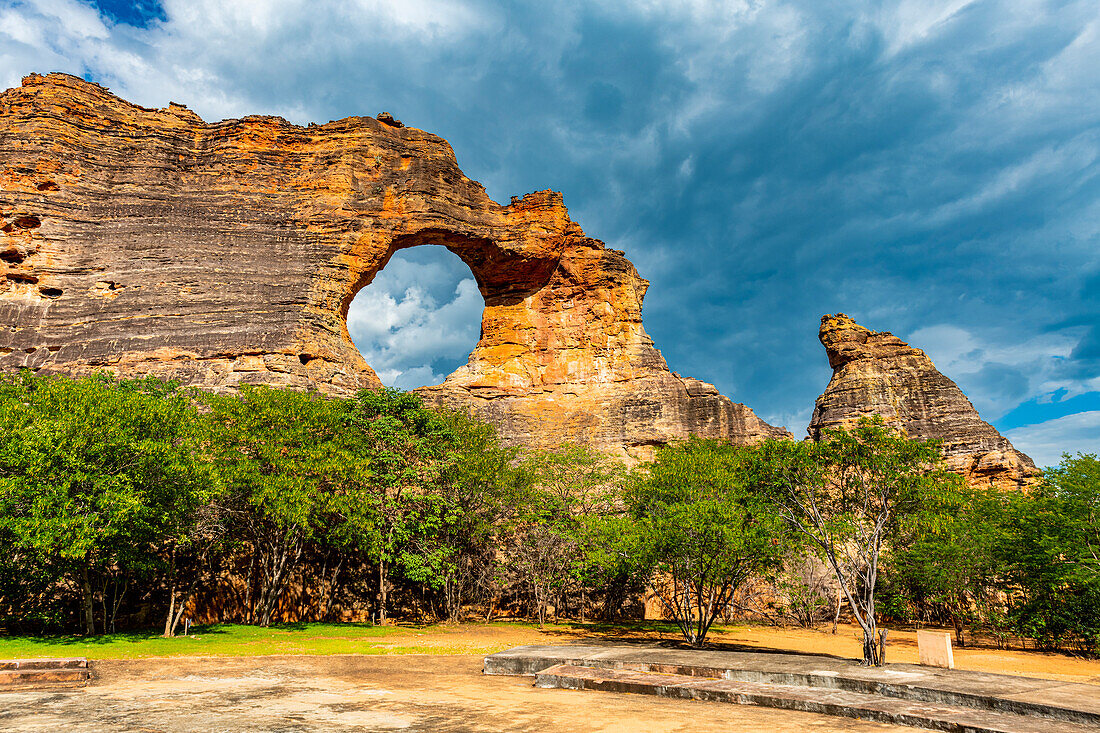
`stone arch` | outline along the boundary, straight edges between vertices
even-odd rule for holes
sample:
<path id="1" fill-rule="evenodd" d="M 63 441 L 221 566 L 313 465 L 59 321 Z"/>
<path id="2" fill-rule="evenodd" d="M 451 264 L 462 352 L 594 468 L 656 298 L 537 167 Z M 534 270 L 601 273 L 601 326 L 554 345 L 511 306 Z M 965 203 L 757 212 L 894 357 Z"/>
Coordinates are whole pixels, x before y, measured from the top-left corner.
<path id="1" fill-rule="evenodd" d="M 606 247 L 571 220 L 559 193 L 541 190 L 500 206 L 461 171 L 446 140 L 421 130 L 361 116 L 302 128 L 280 118 L 254 116 L 208 124 L 178 104 L 157 111 L 129 104 L 97 85 L 63 74 L 27 77 L 20 88 L 0 92 L 0 130 L 13 142 L 0 151 L 0 271 L 9 285 L 0 294 L 0 353 L 0 370 L 27 368 L 77 374 L 107 369 L 127 377 L 153 375 L 219 391 L 259 383 L 343 395 L 381 383 L 350 340 L 345 320 L 352 299 L 399 249 L 426 244 L 444 245 L 467 263 L 485 300 L 481 336 L 467 364 L 436 387 L 420 390 L 428 402 L 469 407 L 495 422 L 506 440 L 550 445 L 572 440 L 638 457 L 663 442 L 693 434 L 747 442 L 768 435 L 786 435 L 703 383 L 671 373 L 642 326 L 641 305 L 648 284 L 621 252 Z M 24 225 L 33 227 L 34 254 L 25 247 Z M 32 277 L 43 291 L 27 298 Z"/>
<path id="2" fill-rule="evenodd" d="M 356 288 L 344 320 L 354 345 L 385 385 L 402 389 L 441 384 L 454 371 L 467 365 L 481 338 L 487 305 L 470 265 L 448 247 L 430 242 L 415 241 L 409 246 L 392 247 L 379 270 L 369 277 L 370 283 Z"/>
<path id="3" fill-rule="evenodd" d="M 372 258 L 345 294 L 340 307 L 340 315 L 346 321 L 349 308 L 356 295 L 382 271 L 396 252 L 420 246 L 442 246 L 457 256 L 468 266 L 487 305 L 514 305 L 545 286 L 556 264 L 556 258 L 541 258 L 527 257 L 505 250 L 488 237 L 478 236 L 438 227 L 429 227 L 412 233 L 395 236 L 377 258 Z"/>
<path id="4" fill-rule="evenodd" d="M 487 331 L 491 334 L 507 317 L 501 312 L 514 309 L 546 287 L 557 264 L 557 257 L 530 257 L 504 248 L 490 238 L 439 227 L 429 227 L 410 233 L 396 236 L 383 248 L 378 248 L 380 255 L 369 257 L 351 286 L 346 291 L 340 303 L 339 312 L 343 338 L 350 343 L 351 337 L 347 324 L 351 304 L 362 290 L 370 285 L 398 251 L 425 246 L 440 246 L 457 256 L 469 269 L 483 300 L 480 331 L 477 342 L 471 351 L 471 356 L 491 349 L 492 344 L 486 342 Z M 363 361 L 373 376 L 375 367 Z"/>

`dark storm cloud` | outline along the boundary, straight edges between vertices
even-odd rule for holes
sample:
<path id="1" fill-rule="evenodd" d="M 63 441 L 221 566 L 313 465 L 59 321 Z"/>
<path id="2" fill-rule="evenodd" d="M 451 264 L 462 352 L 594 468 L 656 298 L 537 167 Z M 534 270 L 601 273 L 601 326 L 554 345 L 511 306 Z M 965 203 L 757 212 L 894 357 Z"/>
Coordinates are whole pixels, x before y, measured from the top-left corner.
<path id="1" fill-rule="evenodd" d="M 87 72 L 140 104 L 163 106 L 170 98 L 186 102 L 208 118 L 272 112 L 302 123 L 384 110 L 449 139 L 462 167 L 497 199 L 547 187 L 562 190 L 575 218 L 592 234 L 624 250 L 651 281 L 644 322 L 674 369 L 712 381 L 725 393 L 799 434 L 830 374 L 815 333 L 821 313 L 845 311 L 872 329 L 890 330 L 924 348 L 994 422 L 1012 414 L 1012 438 L 1047 462 L 1062 433 L 1066 449 L 1100 449 L 1088 432 L 1092 402 L 1071 400 L 1100 391 L 1100 13 L 1095 2 L 920 0 L 892 2 L 660 2 L 628 3 L 348 2 L 164 0 L 160 16 L 87 18 L 74 0 L 39 0 L 11 4 L 0 27 L 10 42 L 0 52 L 0 76 L 10 85 L 31 69 Z M 457 280 L 423 301 L 444 308 Z M 399 306 L 409 285 L 393 277 L 391 296 Z M 1026 407 L 1032 405 L 1081 406 L 1075 413 Z"/>

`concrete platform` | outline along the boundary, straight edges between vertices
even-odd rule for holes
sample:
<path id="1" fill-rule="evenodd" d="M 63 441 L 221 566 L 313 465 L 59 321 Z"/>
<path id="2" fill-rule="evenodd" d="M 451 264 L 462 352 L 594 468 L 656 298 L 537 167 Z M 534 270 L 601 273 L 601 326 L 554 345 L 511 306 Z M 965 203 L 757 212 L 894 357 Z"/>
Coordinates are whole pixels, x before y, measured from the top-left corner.
<path id="1" fill-rule="evenodd" d="M 0 692 L 18 690 L 82 687 L 86 685 L 89 678 L 88 661 L 84 658 L 60 658 L 56 659 L 22 659 L 0 660 Z"/>
<path id="2" fill-rule="evenodd" d="M 530 678 L 483 675 L 483 655 L 370 655 L 229 657 L 203 658 L 187 657 L 91 661 L 93 677 L 86 689 L 17 691 L 0 694 L 0 730 L 4 733 L 519 733 L 561 733 L 629 731 L 656 733 L 902 733 L 913 730 L 876 722 L 748 705 L 701 704 L 693 700 L 617 693 L 550 691 L 533 687 Z"/>
<path id="3" fill-rule="evenodd" d="M 734 652 L 678 649 L 652 645 L 620 646 L 572 646 L 523 646 L 484 658 L 485 674 L 535 675 L 538 687 L 610 690 L 801 710 L 941 730 L 1005 733 L 1100 730 L 1100 686 L 900 664 L 877 668 L 865 668 L 853 661 L 834 657 L 761 652 Z"/>

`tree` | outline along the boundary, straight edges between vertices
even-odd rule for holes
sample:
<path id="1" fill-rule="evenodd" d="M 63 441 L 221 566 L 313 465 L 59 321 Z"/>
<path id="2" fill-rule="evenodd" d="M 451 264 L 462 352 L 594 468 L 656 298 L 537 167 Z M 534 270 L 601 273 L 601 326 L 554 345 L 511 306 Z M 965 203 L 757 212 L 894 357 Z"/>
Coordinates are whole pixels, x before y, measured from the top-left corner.
<path id="1" fill-rule="evenodd" d="M 748 451 L 712 440 L 694 440 L 660 449 L 655 462 L 635 474 L 626 494 L 627 515 L 603 523 L 602 541 L 595 552 L 605 565 L 631 564 L 650 581 L 666 615 L 678 625 L 687 643 L 701 648 L 715 619 L 727 609 L 736 590 L 750 575 L 778 566 L 786 547 L 785 525 L 770 510 L 765 497 L 754 492 L 748 483 L 744 457 Z"/>
<path id="2" fill-rule="evenodd" d="M 952 480 L 940 467 L 943 458 L 936 443 L 910 440 L 887 427 L 879 416 L 861 419 L 852 430 L 827 430 L 819 443 L 769 440 L 755 452 L 754 482 L 771 495 L 778 511 L 810 544 L 820 549 L 832 568 L 864 637 L 864 665 L 884 664 L 885 632 L 880 633 L 877 625 L 876 590 L 883 546 L 899 515 L 912 510 L 918 497 Z"/>
<path id="3" fill-rule="evenodd" d="M 217 463 L 228 493 L 225 508 L 235 526 L 244 531 L 251 549 L 248 607 L 248 621 L 270 626 L 290 575 L 309 542 L 351 543 L 373 528 L 370 502 L 363 502 L 365 488 L 373 478 L 362 435 L 355 430 L 351 401 L 324 397 L 316 393 L 248 386 L 235 395 L 207 395 L 210 452 Z M 256 594 L 251 597 L 254 575 Z"/>
<path id="4" fill-rule="evenodd" d="M 0 527 L 20 548 L 75 579 L 81 601 L 80 615 L 85 634 L 96 633 L 95 602 L 98 598 L 101 609 L 100 631 L 113 630 L 116 614 L 131 582 L 152 575 L 159 563 L 158 550 L 166 537 L 186 531 L 184 516 L 209 501 L 218 488 L 214 475 L 196 455 L 197 416 L 188 396 L 173 384 L 155 380 L 117 381 L 106 375 L 78 379 L 36 376 L 26 373 L 0 378 Z"/>
<path id="5" fill-rule="evenodd" d="M 584 548 L 585 520 L 606 515 L 619 500 L 625 469 L 619 461 L 589 447 L 573 444 L 564 444 L 553 449 L 528 451 L 523 457 L 521 467 L 529 473 L 533 486 L 523 523 L 510 550 L 510 562 L 513 576 L 524 589 L 536 616 L 543 624 L 551 605 L 558 611 L 573 590 L 580 590 L 579 609 L 583 619 L 588 602 L 586 581 L 593 578 L 594 566 L 586 564 Z"/>
<path id="6" fill-rule="evenodd" d="M 433 484 L 442 471 L 446 442 L 446 423 L 438 413 L 425 407 L 417 394 L 390 389 L 360 391 L 351 403 L 352 416 L 350 425 L 363 440 L 362 467 L 371 475 L 360 498 L 360 516 L 370 521 L 372 530 L 364 534 L 361 546 L 378 568 L 378 617 L 381 624 L 386 622 L 388 610 L 389 576 L 392 566 L 400 561 L 409 537 L 419 531 L 414 525 L 424 520 L 435 521 L 434 512 L 423 513 L 425 488 Z"/>
<path id="7" fill-rule="evenodd" d="M 1079 454 L 1074 458 L 1066 454 L 1059 466 L 1045 470 L 1042 481 L 1032 493 L 1007 496 L 1007 526 L 1001 559 L 1008 577 L 1017 590 L 1010 615 L 1019 634 L 1033 639 L 1044 648 L 1057 648 L 1068 645 L 1079 651 L 1093 655 L 1100 654 L 1100 462 L 1095 455 Z"/>
<path id="8" fill-rule="evenodd" d="M 968 486 L 961 479 L 923 487 L 927 490 L 916 499 L 913 511 L 901 517 L 892 545 L 890 569 L 895 583 L 903 588 L 909 602 L 935 614 L 954 627 L 957 646 L 965 646 L 965 627 L 976 620 L 983 609 L 988 617 L 999 568 L 997 553 L 1002 538 L 1003 496 L 995 490 Z"/>
<path id="9" fill-rule="evenodd" d="M 514 465 L 518 450 L 503 446 L 494 427 L 462 412 L 445 411 L 439 414 L 444 426 L 438 438 L 444 443 L 439 470 L 408 499 L 411 505 L 402 523 L 403 535 L 398 561 L 404 576 L 441 594 L 446 619 L 457 621 L 463 606 L 484 583 L 498 561 L 501 537 L 510 531 L 529 500 L 530 477 L 525 470 Z"/>

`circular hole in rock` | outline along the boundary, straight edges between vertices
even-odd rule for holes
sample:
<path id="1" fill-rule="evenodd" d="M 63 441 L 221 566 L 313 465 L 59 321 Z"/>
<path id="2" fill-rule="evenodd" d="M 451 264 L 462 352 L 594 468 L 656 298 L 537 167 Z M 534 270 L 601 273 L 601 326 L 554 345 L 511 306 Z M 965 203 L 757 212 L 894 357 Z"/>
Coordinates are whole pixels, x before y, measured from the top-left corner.
<path id="1" fill-rule="evenodd" d="M 347 323 L 349 332 L 357 348 L 385 385 L 405 389 L 440 383 L 451 372 L 466 363 L 480 336 L 484 300 L 469 268 L 461 259 L 443 246 L 428 245 L 398 250 L 370 284 L 359 291 L 349 308 Z"/>
<path id="2" fill-rule="evenodd" d="M 45 288 L 40 288 L 39 292 L 44 296 L 50 298 L 55 298 L 59 297 L 63 294 L 63 290 L 59 288 L 47 287 L 43 287 Z"/>

